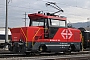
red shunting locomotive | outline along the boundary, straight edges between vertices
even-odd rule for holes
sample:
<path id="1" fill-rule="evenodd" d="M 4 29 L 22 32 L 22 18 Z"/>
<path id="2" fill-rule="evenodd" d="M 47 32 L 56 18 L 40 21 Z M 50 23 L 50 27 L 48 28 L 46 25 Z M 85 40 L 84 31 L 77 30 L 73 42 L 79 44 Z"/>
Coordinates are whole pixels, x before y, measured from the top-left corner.
<path id="1" fill-rule="evenodd" d="M 42 13 L 38 12 L 40 13 L 28 14 L 28 16 L 30 20 L 29 27 L 28 27 L 12 28 L 11 31 L 12 36 L 12 40 L 10 42 L 9 46 L 9 50 L 15 53 L 28 53 L 32 52 L 30 53 L 35 52 L 33 53 L 38 52 L 54 52 L 56 53 L 61 52 L 65 52 L 80 51 L 81 49 L 81 33 L 79 29 L 72 28 L 68 28 L 67 26 L 67 22 L 66 17 L 62 16 L 58 16 L 53 14 L 48 13 L 46 14 Z M 62 11 L 63 13 L 63 10 L 61 10 L 57 9 L 60 10 L 54 13 L 56 13 Z M 49 4 L 46 5 L 50 5 L 50 3 L 49 1 Z M 55 4 L 54 5 L 56 4 L 52 3 L 51 4 Z"/>

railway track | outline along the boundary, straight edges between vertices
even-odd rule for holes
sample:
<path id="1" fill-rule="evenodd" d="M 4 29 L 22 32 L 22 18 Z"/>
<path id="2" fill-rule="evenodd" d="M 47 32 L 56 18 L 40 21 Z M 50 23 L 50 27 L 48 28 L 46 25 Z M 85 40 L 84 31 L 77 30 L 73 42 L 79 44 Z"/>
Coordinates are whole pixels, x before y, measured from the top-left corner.
<path id="1" fill-rule="evenodd" d="M 58 54 L 52 53 L 43 53 L 39 55 L 35 54 L 37 55 L 31 55 L 19 54 L 15 54 L 11 53 L 8 51 L 0 53 L 0 60 L 14 60 L 12 59 L 17 60 L 67 60 L 65 59 L 72 60 L 90 60 L 90 51 L 86 51 L 82 52 L 82 51 L 78 53 L 79 52 L 73 52 L 70 54 L 66 55 L 63 53 L 56 53 Z"/>
<path id="2" fill-rule="evenodd" d="M 5 58 L 0 58 L 0 60 L 4 60 L 2 59 L 7 60 L 90 60 L 90 54 L 79 54 L 75 55 L 52 55 L 48 56 L 50 55 L 44 56 L 27 56 L 29 57 L 22 55 L 24 56 L 20 55 L 15 56 L 14 54 L 14 57 L 12 56 L 8 58 L 3 57 Z"/>

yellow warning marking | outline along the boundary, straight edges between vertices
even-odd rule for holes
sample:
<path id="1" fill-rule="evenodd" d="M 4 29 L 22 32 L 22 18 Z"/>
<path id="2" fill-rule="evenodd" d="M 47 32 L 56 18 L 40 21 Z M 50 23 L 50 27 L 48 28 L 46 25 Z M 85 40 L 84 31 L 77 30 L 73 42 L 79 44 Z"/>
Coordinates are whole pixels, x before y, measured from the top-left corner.
<path id="1" fill-rule="evenodd" d="M 49 28 L 39 28 L 36 32 L 34 36 L 33 35 L 32 44 L 33 47 L 34 43 L 34 39 L 36 35 L 37 35 L 40 30 L 41 29 L 47 29 Z"/>
<path id="2" fill-rule="evenodd" d="M 26 41 L 26 47 L 27 45 L 27 37 L 24 32 L 22 28 L 21 29 L 21 30 L 23 33 L 25 37 Z"/>

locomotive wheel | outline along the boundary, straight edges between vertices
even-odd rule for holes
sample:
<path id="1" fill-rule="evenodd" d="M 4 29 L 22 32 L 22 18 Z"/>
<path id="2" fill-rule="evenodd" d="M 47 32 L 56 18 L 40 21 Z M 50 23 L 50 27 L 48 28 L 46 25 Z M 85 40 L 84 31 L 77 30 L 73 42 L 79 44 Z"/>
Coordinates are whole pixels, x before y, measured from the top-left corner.
<path id="1" fill-rule="evenodd" d="M 45 52 L 47 49 L 48 48 L 44 45 L 40 45 L 39 48 L 39 52 Z"/>
<path id="2" fill-rule="evenodd" d="M 8 45 L 9 52 L 10 51 L 12 51 L 13 50 L 11 46 L 12 45 Z"/>
<path id="3" fill-rule="evenodd" d="M 70 45 L 68 51 L 71 52 L 72 51 L 72 47 Z"/>
<path id="4" fill-rule="evenodd" d="M 30 52 L 25 52 L 25 53 L 27 56 L 30 55 Z"/>
<path id="5" fill-rule="evenodd" d="M 65 51 L 64 54 L 71 54 L 71 51 Z"/>
<path id="6" fill-rule="evenodd" d="M 43 52 L 43 46 L 40 46 L 39 48 L 39 52 Z"/>
<path id="7" fill-rule="evenodd" d="M 73 47 L 69 46 L 68 51 L 64 51 L 64 54 L 71 54 L 72 48 Z"/>
<path id="8" fill-rule="evenodd" d="M 17 47 L 13 47 L 13 53 L 17 53 L 18 52 L 18 48 Z"/>

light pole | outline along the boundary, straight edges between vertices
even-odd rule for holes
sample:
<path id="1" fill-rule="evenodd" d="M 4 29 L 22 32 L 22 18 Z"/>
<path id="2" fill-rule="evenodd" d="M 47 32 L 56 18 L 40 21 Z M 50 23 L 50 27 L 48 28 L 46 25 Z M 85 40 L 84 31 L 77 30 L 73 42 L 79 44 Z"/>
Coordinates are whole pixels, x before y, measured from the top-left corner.
<path id="1" fill-rule="evenodd" d="M 8 41 L 8 0 L 6 0 L 6 16 L 5 27 L 5 43 L 9 42 Z"/>
<path id="2" fill-rule="evenodd" d="M 25 19 L 24 23 L 25 21 L 25 28 L 26 26 L 26 19 L 27 19 L 26 16 L 27 15 L 25 11 L 25 15 L 24 13 L 25 17 L 25 18 L 22 19 Z"/>
<path id="3" fill-rule="evenodd" d="M 25 28 L 26 26 L 26 18 L 27 20 L 26 15 L 27 15 L 25 11 Z"/>

